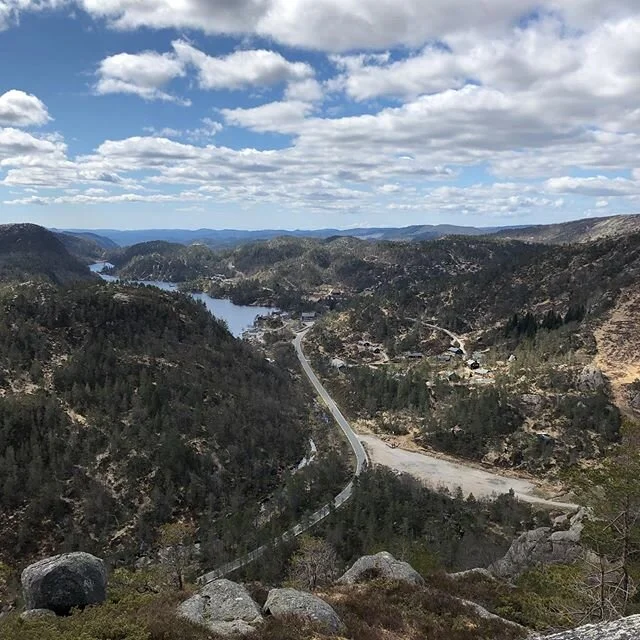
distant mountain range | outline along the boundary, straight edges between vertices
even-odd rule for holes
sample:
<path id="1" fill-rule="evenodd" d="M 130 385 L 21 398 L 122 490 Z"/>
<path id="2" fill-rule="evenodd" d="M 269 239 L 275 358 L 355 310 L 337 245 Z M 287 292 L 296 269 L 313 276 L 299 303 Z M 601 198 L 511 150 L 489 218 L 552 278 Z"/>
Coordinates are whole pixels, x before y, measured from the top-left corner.
<path id="1" fill-rule="evenodd" d="M 116 246 L 124 247 L 151 241 L 163 241 L 187 245 L 198 243 L 214 248 L 232 247 L 251 242 L 285 236 L 323 239 L 336 236 L 347 236 L 366 240 L 417 241 L 432 240 L 451 235 L 470 236 L 497 235 L 501 237 L 548 244 L 568 244 L 627 234 L 640 230 L 640 215 L 626 215 L 598 218 L 590 218 L 551 225 L 486 227 L 446 225 L 418 225 L 396 228 L 374 228 L 299 230 L 269 229 L 260 230 L 208 229 L 187 230 L 183 229 L 103 230 L 70 229 L 59 232 L 79 237 L 104 250 L 112 249 Z"/>
<path id="2" fill-rule="evenodd" d="M 475 236 L 492 234 L 507 228 L 503 227 L 480 228 L 449 225 L 418 225 L 400 228 L 376 228 L 297 230 L 271 229 L 257 230 L 242 230 L 226 229 L 222 230 L 206 229 L 191 230 L 177 229 L 119 230 L 89 230 L 71 229 L 63 232 L 88 237 L 102 244 L 110 242 L 124 247 L 151 241 L 163 241 L 184 244 L 202 243 L 212 247 L 230 247 L 261 240 L 268 240 L 282 236 L 316 238 L 322 239 L 337 236 L 346 236 L 369 240 L 386 240 L 397 241 L 430 240 L 449 235 L 464 235 Z"/>

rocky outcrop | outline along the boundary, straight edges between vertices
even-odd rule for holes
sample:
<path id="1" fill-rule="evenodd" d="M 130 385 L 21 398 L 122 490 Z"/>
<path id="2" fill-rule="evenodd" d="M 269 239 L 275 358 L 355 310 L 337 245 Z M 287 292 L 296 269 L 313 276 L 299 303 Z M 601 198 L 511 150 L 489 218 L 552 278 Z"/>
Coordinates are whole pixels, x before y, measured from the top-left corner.
<path id="1" fill-rule="evenodd" d="M 570 520 L 568 529 L 555 531 L 551 528 L 545 527 L 525 532 L 514 541 L 504 557 L 491 565 L 488 570 L 498 577 L 506 579 L 515 579 L 528 569 L 538 565 L 561 564 L 569 564 L 576 561 L 582 556 L 583 551 L 580 541 L 584 513 L 581 509 Z"/>
<path id="2" fill-rule="evenodd" d="M 34 620 L 50 617 L 56 617 L 56 614 L 52 611 L 48 609 L 32 609 L 23 612 L 20 616 L 20 619 L 25 621 Z"/>
<path id="3" fill-rule="evenodd" d="M 424 580 L 420 574 L 407 563 L 396 559 L 392 555 L 387 552 L 381 552 L 375 555 L 364 556 L 355 562 L 351 568 L 338 580 L 338 584 L 353 584 L 379 578 L 398 581 L 418 586 L 424 584 Z"/>
<path id="4" fill-rule="evenodd" d="M 262 623 L 263 619 L 259 607 L 254 601 L 244 586 L 225 579 L 220 579 L 209 583 L 202 588 L 200 592 L 182 603 L 178 608 L 178 615 L 206 628 L 215 633 L 224 636 L 239 635 L 247 635 L 255 631 L 256 626 Z"/>
<path id="5" fill-rule="evenodd" d="M 279 618 L 291 616 L 314 623 L 331 633 L 338 633 L 346 628 L 333 608 L 323 600 L 312 594 L 287 588 L 285 589 L 272 589 L 263 608 L 264 613 Z"/>
<path id="6" fill-rule="evenodd" d="M 475 578 L 484 579 L 490 581 L 496 581 L 495 577 L 488 569 L 482 568 L 474 568 L 468 570 L 452 573 L 446 575 L 451 579 L 457 581 L 462 581 L 467 580 L 471 578 Z"/>
<path id="7" fill-rule="evenodd" d="M 47 558 L 29 566 L 22 573 L 21 580 L 26 609 L 48 609 L 59 615 L 67 615 L 72 608 L 82 608 L 86 606 L 103 602 L 106 597 L 107 575 L 103 561 L 96 557 L 87 553 L 70 553 Z"/>
<path id="8" fill-rule="evenodd" d="M 640 615 L 635 615 L 615 621 L 606 623 L 591 624 L 571 630 L 544 636 L 544 640 L 637 640 L 640 636 Z"/>
<path id="9" fill-rule="evenodd" d="M 587 365 L 581 372 L 578 377 L 577 386 L 580 391 L 596 391 L 605 387 L 606 381 L 602 371 L 593 365 Z"/>

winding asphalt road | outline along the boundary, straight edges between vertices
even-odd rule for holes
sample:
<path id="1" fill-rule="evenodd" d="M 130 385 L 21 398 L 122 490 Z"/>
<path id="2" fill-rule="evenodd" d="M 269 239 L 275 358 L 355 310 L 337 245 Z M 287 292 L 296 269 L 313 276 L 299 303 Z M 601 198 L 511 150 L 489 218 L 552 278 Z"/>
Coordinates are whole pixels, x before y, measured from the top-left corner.
<path id="1" fill-rule="evenodd" d="M 271 545 L 263 545 L 243 556 L 221 566 L 199 577 L 197 581 L 200 585 L 222 578 L 260 558 L 272 547 L 295 538 L 329 516 L 332 511 L 342 505 L 351 497 L 353 490 L 353 478 L 331 503 L 327 504 L 300 523 L 277 538 L 273 540 Z M 367 454 L 362 444 L 351 427 L 313 371 L 302 349 L 302 340 L 311 327 L 309 326 L 298 334 L 293 342 L 297 356 L 305 373 L 318 394 L 322 399 L 348 440 L 356 459 L 355 477 L 361 474 L 368 464 Z"/>
<path id="2" fill-rule="evenodd" d="M 360 440 L 349 424 L 312 369 L 302 349 L 302 341 L 309 329 L 309 327 L 303 331 L 298 333 L 293 343 L 299 360 L 306 375 L 318 394 L 322 399 L 347 438 L 356 457 L 356 463 L 355 476 L 360 475 L 367 463 L 367 454 Z"/>

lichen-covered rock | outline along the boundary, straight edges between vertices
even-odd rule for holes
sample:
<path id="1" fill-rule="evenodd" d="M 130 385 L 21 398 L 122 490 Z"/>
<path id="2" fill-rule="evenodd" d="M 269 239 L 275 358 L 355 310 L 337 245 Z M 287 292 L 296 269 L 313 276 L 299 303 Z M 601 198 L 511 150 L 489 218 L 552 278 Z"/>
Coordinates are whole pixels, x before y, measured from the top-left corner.
<path id="1" fill-rule="evenodd" d="M 580 542 L 583 525 L 582 519 L 585 513 L 581 510 L 570 519 L 570 528 L 566 530 L 554 531 L 548 526 L 525 532 L 518 537 L 511 545 L 504 557 L 489 566 L 489 571 L 500 578 L 509 579 L 515 579 L 528 569 L 540 565 L 569 564 L 574 562 L 583 556 L 583 549 Z"/>
<path id="2" fill-rule="evenodd" d="M 333 633 L 337 633 L 345 629 L 344 625 L 333 608 L 327 602 L 312 594 L 287 588 L 285 589 L 272 589 L 263 608 L 264 613 L 279 618 L 290 616 L 315 623 L 327 631 Z"/>
<path id="3" fill-rule="evenodd" d="M 48 609 L 59 615 L 67 615 L 72 608 L 82 608 L 89 605 L 102 603 L 106 599 L 107 576 L 104 561 L 90 554 L 79 552 L 64 554 L 47 558 L 29 566 L 22 572 L 21 580 L 26 609 Z"/>
<path id="4" fill-rule="evenodd" d="M 261 624 L 263 620 L 259 607 L 251 597 L 245 587 L 237 583 L 224 579 L 220 579 L 209 583 L 202 588 L 200 592 L 179 605 L 178 610 L 178 615 L 204 627 L 217 634 L 227 636 L 236 634 L 247 635 L 255 631 L 255 626 Z"/>
<path id="5" fill-rule="evenodd" d="M 20 619 L 26 621 L 40 619 L 50 617 L 56 617 L 56 613 L 48 609 L 32 609 L 23 612 L 20 616 Z"/>
<path id="6" fill-rule="evenodd" d="M 592 365 L 586 365 L 579 375 L 577 383 L 578 388 L 582 391 L 595 391 L 603 388 L 606 384 L 605 378 L 601 370 Z"/>
<path id="7" fill-rule="evenodd" d="M 637 640 L 640 636 L 640 615 L 635 615 L 612 622 L 604 623 L 591 624 L 571 630 L 544 636 L 544 640 Z"/>
<path id="8" fill-rule="evenodd" d="M 418 586 L 424 584 L 424 580 L 421 575 L 406 562 L 395 559 L 392 555 L 387 552 L 381 552 L 375 555 L 364 556 L 357 560 L 347 572 L 338 580 L 338 584 L 353 584 L 379 578 L 399 581 Z"/>

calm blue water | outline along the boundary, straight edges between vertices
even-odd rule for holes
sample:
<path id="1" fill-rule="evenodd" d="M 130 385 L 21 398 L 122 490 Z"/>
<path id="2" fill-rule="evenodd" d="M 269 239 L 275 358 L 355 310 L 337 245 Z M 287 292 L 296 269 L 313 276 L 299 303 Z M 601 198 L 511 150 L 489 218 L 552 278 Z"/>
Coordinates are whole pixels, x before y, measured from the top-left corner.
<path id="1" fill-rule="evenodd" d="M 251 306 L 239 306 L 226 299 L 217 299 L 203 293 L 194 293 L 190 294 L 194 299 L 202 301 L 212 315 L 226 322 L 230 332 L 236 337 L 240 337 L 245 330 L 251 327 L 258 316 L 267 315 L 276 310 L 272 308 Z M 177 284 L 159 281 L 136 281 L 141 284 L 154 286 L 166 291 L 177 291 Z M 97 263 L 90 266 L 92 271 L 100 274 L 103 279 L 110 282 L 118 281 L 115 277 L 102 274 L 99 272 L 106 266 L 111 266 L 107 263 Z"/>

